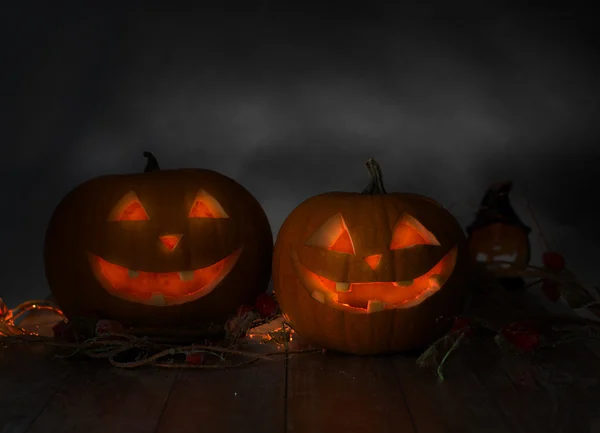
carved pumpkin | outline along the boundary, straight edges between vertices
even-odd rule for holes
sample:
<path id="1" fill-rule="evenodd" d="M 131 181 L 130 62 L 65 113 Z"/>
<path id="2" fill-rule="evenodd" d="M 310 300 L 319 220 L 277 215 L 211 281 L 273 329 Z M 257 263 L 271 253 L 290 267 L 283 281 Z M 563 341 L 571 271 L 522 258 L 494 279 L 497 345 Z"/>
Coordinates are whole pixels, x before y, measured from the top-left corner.
<path id="1" fill-rule="evenodd" d="M 415 194 L 385 193 L 378 164 L 371 158 L 366 164 L 372 176 L 371 183 L 362 194 L 339 192 L 326 193 L 306 200 L 291 213 L 281 227 L 275 245 L 273 264 L 273 277 L 275 293 L 285 318 L 302 338 L 323 348 L 358 354 L 374 354 L 405 350 L 422 346 L 432 341 L 448 329 L 451 324 L 438 318 L 459 314 L 463 309 L 468 287 L 466 283 L 468 264 L 465 238 L 461 227 L 452 215 L 433 200 Z"/>
<path id="2" fill-rule="evenodd" d="M 239 305 L 253 301 L 268 285 L 273 244 L 272 232 L 263 209 L 248 191 L 232 179 L 211 170 L 185 169 L 160 171 L 153 155 L 146 153 L 149 163 L 145 173 L 106 176 L 93 179 L 79 186 L 69 193 L 56 208 L 47 229 L 45 247 L 45 266 L 48 283 L 58 303 L 68 316 L 75 317 L 91 313 L 127 324 L 147 326 L 218 322 L 225 320 Z"/>
<path id="3" fill-rule="evenodd" d="M 489 187 L 481 203 L 474 222 L 467 228 L 469 253 L 472 260 L 481 265 L 501 282 L 506 288 L 515 289 L 523 286 L 524 282 L 521 278 L 506 277 L 506 272 L 525 269 L 529 263 L 531 253 L 529 236 L 531 229 L 522 222 L 514 210 L 510 202 L 509 194 L 512 189 L 512 182 L 506 181 L 497 183 Z"/>

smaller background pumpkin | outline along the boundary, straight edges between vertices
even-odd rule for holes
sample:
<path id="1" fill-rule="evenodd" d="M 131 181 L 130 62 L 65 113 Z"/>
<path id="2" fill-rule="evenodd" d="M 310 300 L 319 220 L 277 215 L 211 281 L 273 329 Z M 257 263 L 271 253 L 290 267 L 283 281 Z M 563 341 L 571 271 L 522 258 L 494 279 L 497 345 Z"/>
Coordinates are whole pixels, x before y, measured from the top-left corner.
<path id="1" fill-rule="evenodd" d="M 523 223 L 514 210 L 510 202 L 509 194 L 513 186 L 511 181 L 497 183 L 489 187 L 482 200 L 474 222 L 467 227 L 469 256 L 473 262 L 483 267 L 494 276 L 508 289 L 518 289 L 524 286 L 524 280 L 520 278 L 506 277 L 507 271 L 524 270 L 529 264 L 531 253 L 531 249 L 529 236 L 531 229 Z"/>

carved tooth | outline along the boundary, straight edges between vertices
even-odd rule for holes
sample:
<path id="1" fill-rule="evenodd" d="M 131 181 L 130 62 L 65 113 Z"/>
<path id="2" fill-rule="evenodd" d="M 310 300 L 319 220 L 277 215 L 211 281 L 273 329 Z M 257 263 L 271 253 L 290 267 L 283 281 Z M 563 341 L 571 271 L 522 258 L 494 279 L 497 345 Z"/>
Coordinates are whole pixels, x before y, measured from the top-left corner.
<path id="1" fill-rule="evenodd" d="M 480 252 L 478 252 L 476 256 L 476 261 L 478 262 L 482 262 L 484 263 L 488 261 L 488 255 L 484 253 Z"/>
<path id="2" fill-rule="evenodd" d="M 369 300 L 368 303 L 367 308 L 367 312 L 370 313 L 382 311 L 385 309 L 385 302 L 384 302 L 380 300 Z"/>
<path id="3" fill-rule="evenodd" d="M 407 287 L 413 284 L 414 282 L 414 280 L 410 279 L 412 280 L 408 280 L 396 281 L 396 285 L 402 287 Z"/>
<path id="4" fill-rule="evenodd" d="M 442 279 L 440 275 L 438 274 L 434 274 L 429 277 L 429 284 L 430 288 L 435 288 L 439 289 L 441 286 Z"/>
<path id="5" fill-rule="evenodd" d="M 183 281 L 190 281 L 194 279 L 194 271 L 181 271 L 183 272 L 178 272 L 180 280 Z"/>
<path id="6" fill-rule="evenodd" d="M 497 255 L 493 257 L 493 261 L 499 261 L 514 262 L 517 260 L 518 254 L 517 252 L 513 252 L 512 254 L 505 254 Z"/>
<path id="7" fill-rule="evenodd" d="M 139 271 L 128 269 L 128 273 L 127 273 L 129 278 L 137 278 L 139 275 Z"/>
<path id="8" fill-rule="evenodd" d="M 164 306 L 166 305 L 166 301 L 163 294 L 159 293 L 153 293 L 149 301 L 149 304 L 155 306 Z"/>
<path id="9" fill-rule="evenodd" d="M 340 292 L 344 292 L 348 291 L 350 287 L 350 283 L 344 282 L 336 282 L 336 291 Z"/>
<path id="10" fill-rule="evenodd" d="M 322 292 L 318 291 L 313 291 L 312 293 L 312 297 L 319 302 L 325 304 L 325 296 Z"/>

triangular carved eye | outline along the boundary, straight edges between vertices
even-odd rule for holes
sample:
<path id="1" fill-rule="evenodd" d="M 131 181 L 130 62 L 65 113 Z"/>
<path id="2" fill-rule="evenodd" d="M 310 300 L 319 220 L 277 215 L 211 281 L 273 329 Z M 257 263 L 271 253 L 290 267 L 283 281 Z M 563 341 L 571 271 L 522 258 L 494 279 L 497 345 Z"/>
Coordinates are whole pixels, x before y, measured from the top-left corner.
<path id="1" fill-rule="evenodd" d="M 108 221 L 142 221 L 149 220 L 149 217 L 144 207 L 134 192 L 130 191 L 121 198 L 108 216 Z"/>
<path id="2" fill-rule="evenodd" d="M 202 188 L 197 194 L 193 202 L 188 215 L 189 218 L 229 218 L 228 214 L 225 211 L 218 201 L 204 190 Z"/>
<path id="3" fill-rule="evenodd" d="M 354 254 L 355 252 L 353 242 L 345 222 L 341 214 L 338 213 L 327 220 L 317 231 L 312 234 L 305 244 L 309 246 L 314 246 L 337 252 L 349 254 Z"/>
<path id="4" fill-rule="evenodd" d="M 394 228 L 390 245 L 390 250 L 405 249 L 417 245 L 434 245 L 439 246 L 440 244 L 436 237 L 417 220 L 413 217 L 405 213 L 397 221 Z"/>

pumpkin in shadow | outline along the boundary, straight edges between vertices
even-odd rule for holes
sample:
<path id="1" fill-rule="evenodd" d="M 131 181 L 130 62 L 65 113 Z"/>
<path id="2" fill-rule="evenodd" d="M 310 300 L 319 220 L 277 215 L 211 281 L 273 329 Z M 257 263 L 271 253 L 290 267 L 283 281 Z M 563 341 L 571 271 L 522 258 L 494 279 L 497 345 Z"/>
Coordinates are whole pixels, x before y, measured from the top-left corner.
<path id="1" fill-rule="evenodd" d="M 440 319 L 458 314 L 462 311 L 468 291 L 468 257 L 464 233 L 455 218 L 434 200 L 416 194 L 386 193 L 383 185 L 379 165 L 371 158 L 366 164 L 372 176 L 371 182 L 363 193 L 331 192 L 312 197 L 301 204 L 287 217 L 280 230 L 275 245 L 273 264 L 274 290 L 285 318 L 304 340 L 327 349 L 356 354 L 376 354 L 413 349 L 430 343 L 448 329 L 449 323 Z"/>
<path id="2" fill-rule="evenodd" d="M 190 169 L 160 170 L 154 156 L 148 153 L 149 163 L 144 173 L 105 176 L 93 179 L 77 187 L 64 198 L 55 210 L 46 232 L 44 258 L 46 276 L 53 296 L 69 318 L 92 314 L 130 325 L 149 326 L 223 322 L 242 304 L 252 302 L 268 285 L 273 244 L 272 233 L 265 213 L 255 198 L 242 186 L 228 177 L 211 170 Z"/>
<path id="3" fill-rule="evenodd" d="M 523 270 L 529 265 L 531 250 L 529 236 L 531 229 L 523 223 L 514 210 L 510 202 L 509 194 L 513 186 L 511 181 L 497 183 L 489 187 L 482 200 L 474 222 L 467 228 L 469 253 L 472 260 L 483 267 L 494 276 L 508 289 L 517 289 L 523 286 L 525 281 L 521 278 L 512 276 L 515 271 Z"/>

